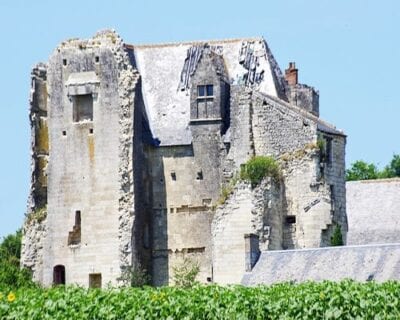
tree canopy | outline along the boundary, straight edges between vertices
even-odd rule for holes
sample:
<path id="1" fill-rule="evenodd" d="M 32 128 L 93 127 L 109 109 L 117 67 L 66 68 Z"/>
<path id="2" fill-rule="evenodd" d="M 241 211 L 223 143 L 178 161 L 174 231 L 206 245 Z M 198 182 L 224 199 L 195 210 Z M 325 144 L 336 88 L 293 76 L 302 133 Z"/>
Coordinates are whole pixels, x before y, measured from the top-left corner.
<path id="1" fill-rule="evenodd" d="M 394 154 L 392 159 L 389 164 L 385 166 L 382 170 L 379 170 L 377 166 L 373 163 L 368 163 L 364 161 L 360 160 L 353 163 L 350 168 L 346 170 L 346 181 L 363 180 L 377 179 L 384 178 L 389 178 L 400 177 L 400 155 Z"/>

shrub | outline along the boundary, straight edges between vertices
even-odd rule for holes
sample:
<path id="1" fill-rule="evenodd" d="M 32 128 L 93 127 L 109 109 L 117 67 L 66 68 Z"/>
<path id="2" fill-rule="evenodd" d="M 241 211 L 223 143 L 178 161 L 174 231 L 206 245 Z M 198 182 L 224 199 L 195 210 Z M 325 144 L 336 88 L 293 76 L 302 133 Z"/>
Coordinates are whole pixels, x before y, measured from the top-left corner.
<path id="1" fill-rule="evenodd" d="M 123 286 L 128 287 L 128 286 L 133 287 L 142 287 L 150 284 L 150 277 L 147 272 L 147 270 L 142 268 L 139 266 L 131 266 L 126 268 L 122 271 L 121 275 L 117 280 L 121 282 Z"/>
<path id="2" fill-rule="evenodd" d="M 47 215 L 47 206 L 45 206 L 36 209 L 27 216 L 27 224 L 29 224 L 35 221 L 39 223 L 40 223 L 46 219 Z"/>
<path id="3" fill-rule="evenodd" d="M 276 180 L 280 180 L 280 171 L 279 166 L 277 162 L 273 157 L 265 156 L 255 156 L 249 160 L 246 164 L 242 166 L 240 174 L 241 179 L 249 181 L 253 187 L 259 184 L 264 177 L 268 176 L 273 178 Z"/>
<path id="4" fill-rule="evenodd" d="M 336 225 L 334 232 L 331 238 L 331 246 L 340 246 L 344 245 L 341 229 L 341 227 L 340 225 Z"/>
<path id="5" fill-rule="evenodd" d="M 173 279 L 176 286 L 184 288 L 189 288 L 197 284 L 196 278 L 200 271 L 200 267 L 198 262 L 193 260 L 186 257 L 182 260 L 184 261 L 179 265 L 173 268 Z"/>

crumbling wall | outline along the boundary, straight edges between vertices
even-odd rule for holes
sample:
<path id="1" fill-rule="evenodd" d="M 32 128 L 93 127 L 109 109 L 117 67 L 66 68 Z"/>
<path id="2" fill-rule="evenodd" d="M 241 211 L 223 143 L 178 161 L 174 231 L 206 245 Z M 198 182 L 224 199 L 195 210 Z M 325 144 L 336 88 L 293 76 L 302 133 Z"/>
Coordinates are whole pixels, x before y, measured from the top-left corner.
<path id="1" fill-rule="evenodd" d="M 43 267 L 43 285 L 51 285 L 53 281 L 53 271 L 56 266 L 64 266 L 66 283 L 76 283 L 88 287 L 90 274 L 100 274 L 102 285 L 109 283 L 116 284 L 122 270 L 137 263 L 136 243 L 132 237 L 136 217 L 141 213 L 135 211 L 134 146 L 135 132 L 134 117 L 136 87 L 139 77 L 121 39 L 114 31 L 104 31 L 97 34 L 90 40 L 69 40 L 62 43 L 51 56 L 48 69 L 49 115 L 48 119 L 50 151 L 48 170 L 48 186 L 47 226 L 50 231 L 44 242 Z M 81 243 L 68 243 L 68 236 L 75 223 L 75 215 L 81 214 Z M 82 96 L 89 102 L 86 106 L 90 116 L 84 119 L 74 118 L 73 112 Z"/>
<path id="2" fill-rule="evenodd" d="M 30 192 L 28 202 L 27 214 L 24 222 L 21 255 L 21 265 L 33 271 L 33 280 L 42 282 L 43 242 L 47 233 L 46 219 L 47 211 L 47 169 L 49 150 L 47 103 L 47 66 L 41 63 L 33 68 L 31 75 L 30 110 L 31 140 L 31 177 Z"/>
<path id="3" fill-rule="evenodd" d="M 284 249 L 293 249 L 317 247 L 330 245 L 328 243 L 324 243 L 322 238 L 323 232 L 327 230 L 333 223 L 331 197 L 329 185 L 320 179 L 319 170 L 319 151 L 317 147 L 310 147 L 291 154 L 286 154 L 283 158 L 287 160 L 283 163 L 283 173 L 285 189 L 286 213 L 284 228 Z"/>
<path id="4" fill-rule="evenodd" d="M 343 135 L 336 135 L 329 133 L 321 132 L 319 137 L 326 141 L 327 147 L 331 147 L 327 155 L 331 159 L 324 158 L 326 159 L 319 164 L 322 172 L 322 180 L 330 187 L 332 217 L 333 223 L 327 231 L 323 235 L 323 241 L 324 245 L 329 245 L 331 237 L 337 225 L 341 227 L 341 231 L 343 238 L 345 244 L 346 242 L 348 227 L 346 208 L 346 192 L 345 169 L 345 155 L 346 137 Z"/>
<path id="5" fill-rule="evenodd" d="M 288 86 L 288 95 L 290 103 L 310 112 L 311 113 L 319 117 L 319 93 L 312 87 L 308 86 L 304 84 L 296 84 Z"/>
<path id="6" fill-rule="evenodd" d="M 258 235 L 260 250 L 274 250 L 282 248 L 282 237 L 283 199 L 282 186 L 279 182 L 275 181 L 270 178 L 266 178 L 254 190 L 247 182 L 239 182 L 234 188 L 225 203 L 217 207 L 212 224 L 212 237 L 213 253 L 212 257 L 213 277 L 213 281 L 220 284 L 228 284 L 239 283 L 245 271 L 245 234 L 252 233 Z"/>

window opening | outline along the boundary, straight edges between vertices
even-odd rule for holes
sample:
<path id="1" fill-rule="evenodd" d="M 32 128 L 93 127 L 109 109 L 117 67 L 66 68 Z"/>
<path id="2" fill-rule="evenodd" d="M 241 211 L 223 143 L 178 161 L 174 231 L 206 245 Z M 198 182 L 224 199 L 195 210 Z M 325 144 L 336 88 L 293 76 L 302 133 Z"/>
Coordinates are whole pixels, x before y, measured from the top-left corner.
<path id="1" fill-rule="evenodd" d="M 199 85 L 197 88 L 198 97 L 197 98 L 197 118 L 208 118 L 211 113 L 211 109 L 213 106 L 214 100 L 213 91 L 213 85 L 209 84 L 207 85 Z"/>
<path id="2" fill-rule="evenodd" d="M 68 239 L 68 245 L 76 245 L 81 243 L 81 213 L 79 210 L 75 212 L 75 223 L 73 227 L 73 230 L 69 232 Z"/>
<path id="3" fill-rule="evenodd" d="M 86 94 L 84 95 L 79 95 L 73 96 L 73 121 L 76 122 L 80 122 L 86 120 L 92 121 L 93 119 L 93 98 L 92 94 Z"/>
<path id="4" fill-rule="evenodd" d="M 296 222 L 296 216 L 290 215 L 292 216 L 287 216 L 286 219 L 286 223 L 289 224 L 295 224 Z"/>
<path id="5" fill-rule="evenodd" d="M 102 277 L 101 273 L 91 273 L 93 274 L 89 274 L 89 287 L 92 288 L 101 288 L 102 286 Z"/>

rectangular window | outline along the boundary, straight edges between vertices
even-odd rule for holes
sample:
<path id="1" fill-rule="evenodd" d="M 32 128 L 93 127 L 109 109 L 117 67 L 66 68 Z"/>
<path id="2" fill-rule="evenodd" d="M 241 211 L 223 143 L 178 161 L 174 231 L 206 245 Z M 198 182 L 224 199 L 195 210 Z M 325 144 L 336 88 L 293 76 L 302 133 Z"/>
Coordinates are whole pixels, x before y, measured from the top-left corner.
<path id="1" fill-rule="evenodd" d="M 296 216 L 290 215 L 286 217 L 286 223 L 289 224 L 295 224 L 296 222 Z"/>
<path id="2" fill-rule="evenodd" d="M 207 96 L 213 96 L 213 85 L 206 85 L 206 88 Z"/>
<path id="3" fill-rule="evenodd" d="M 196 88 L 198 88 L 198 97 L 213 97 L 213 85 L 209 84 L 207 85 L 200 85 Z"/>
<path id="4" fill-rule="evenodd" d="M 198 119 L 204 119 L 209 118 L 212 113 L 212 110 L 214 102 L 213 89 L 213 85 L 209 84 L 207 85 L 199 85 L 197 88 L 198 97 L 197 98 L 197 115 L 196 115 Z"/>
<path id="5" fill-rule="evenodd" d="M 201 97 L 205 96 L 206 95 L 205 92 L 205 86 L 201 85 L 203 86 L 198 86 L 198 96 Z"/>
<path id="6" fill-rule="evenodd" d="M 89 274 L 89 288 L 101 288 L 102 286 L 102 278 L 101 273 L 92 273 L 94 274 Z"/>
<path id="7" fill-rule="evenodd" d="M 72 101 L 73 99 L 73 121 L 76 122 L 80 122 L 85 120 L 92 121 L 93 119 L 93 98 L 92 94 L 86 94 L 84 95 L 79 95 L 73 96 Z"/>

